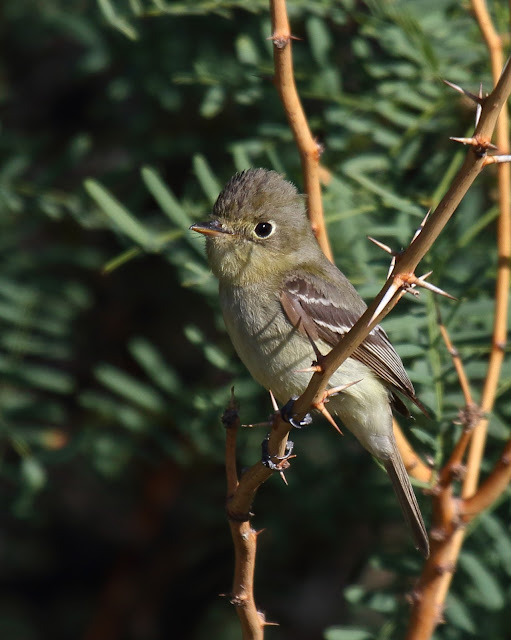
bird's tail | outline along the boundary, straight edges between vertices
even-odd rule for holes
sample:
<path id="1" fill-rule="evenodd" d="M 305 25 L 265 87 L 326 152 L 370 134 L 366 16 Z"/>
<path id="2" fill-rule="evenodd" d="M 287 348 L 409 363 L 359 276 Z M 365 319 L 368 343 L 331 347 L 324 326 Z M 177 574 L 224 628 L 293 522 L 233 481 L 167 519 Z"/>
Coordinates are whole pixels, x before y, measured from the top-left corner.
<path id="1" fill-rule="evenodd" d="M 416 548 L 427 558 L 429 555 L 429 543 L 426 528 L 412 487 L 406 470 L 396 444 L 394 443 L 394 448 L 392 454 L 389 459 L 383 461 L 385 467 L 387 472 L 390 477 L 396 495 L 398 499 L 405 519 L 413 537 Z"/>

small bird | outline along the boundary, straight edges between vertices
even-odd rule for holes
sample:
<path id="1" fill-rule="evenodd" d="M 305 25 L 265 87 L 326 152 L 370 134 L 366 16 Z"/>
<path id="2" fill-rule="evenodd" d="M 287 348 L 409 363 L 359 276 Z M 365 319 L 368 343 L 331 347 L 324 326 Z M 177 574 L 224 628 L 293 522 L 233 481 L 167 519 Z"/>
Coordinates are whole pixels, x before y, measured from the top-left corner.
<path id="1" fill-rule="evenodd" d="M 366 305 L 343 273 L 326 258 L 316 240 L 306 214 L 304 199 L 293 185 L 275 172 L 262 169 L 250 169 L 234 176 L 222 190 L 214 206 L 212 220 L 192 225 L 191 229 L 206 236 L 206 249 L 210 268 L 219 281 L 219 294 L 226 327 L 238 355 L 255 379 L 284 403 L 305 390 L 312 374 L 299 370 L 308 369 L 317 358 L 312 342 L 325 356 L 365 311 Z M 393 435 L 392 406 L 408 415 L 407 408 L 395 392 L 399 392 L 422 408 L 400 359 L 382 328 L 378 325 L 329 380 L 329 389 L 359 381 L 329 399 L 328 411 L 336 415 L 374 457 L 381 461 L 388 473 L 416 546 L 426 558 L 429 554 L 428 537 L 421 513 Z"/>

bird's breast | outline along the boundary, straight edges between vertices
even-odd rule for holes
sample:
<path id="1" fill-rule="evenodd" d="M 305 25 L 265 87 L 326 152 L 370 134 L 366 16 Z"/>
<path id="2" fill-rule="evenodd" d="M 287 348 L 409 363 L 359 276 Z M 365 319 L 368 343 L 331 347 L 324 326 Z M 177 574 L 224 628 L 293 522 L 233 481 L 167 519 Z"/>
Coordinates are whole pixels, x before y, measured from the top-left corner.
<path id="1" fill-rule="evenodd" d="M 310 367 L 315 355 L 310 344 L 289 322 L 283 312 L 278 296 L 261 286 L 256 287 L 232 287 L 220 288 L 220 298 L 226 327 L 237 353 L 253 377 L 262 385 L 273 392 L 278 399 L 285 403 L 292 394 L 299 394 L 306 388 L 312 373 L 301 373 L 296 370 Z"/>

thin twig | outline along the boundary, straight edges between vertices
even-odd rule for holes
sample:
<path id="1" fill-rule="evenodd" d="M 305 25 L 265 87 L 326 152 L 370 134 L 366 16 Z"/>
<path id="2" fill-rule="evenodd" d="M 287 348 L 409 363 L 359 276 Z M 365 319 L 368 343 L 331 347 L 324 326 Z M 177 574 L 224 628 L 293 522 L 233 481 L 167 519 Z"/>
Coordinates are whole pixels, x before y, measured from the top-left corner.
<path id="1" fill-rule="evenodd" d="M 464 522 L 468 522 L 497 500 L 507 488 L 511 480 L 511 439 L 505 447 L 501 456 L 494 469 L 481 485 L 476 493 L 470 497 L 464 499 L 460 506 L 460 515 Z"/>
<path id="2" fill-rule="evenodd" d="M 445 519 L 445 513 L 436 515 L 442 518 L 438 543 L 432 545 L 432 552 L 418 583 L 406 640 L 429 640 L 440 619 L 455 567 L 464 540 L 464 529 L 460 527 L 449 535 L 456 523 Z M 508 164 L 498 164 L 500 216 L 498 226 L 498 269 L 496 287 L 495 315 L 492 346 L 487 375 L 482 395 L 481 408 L 483 412 L 489 412 L 493 406 L 504 353 L 503 349 L 506 339 L 507 313 L 509 290 L 509 263 L 511 252 L 510 171 Z M 477 125 L 474 137 L 483 134 L 481 139 L 489 142 L 496 115 L 501 111 L 497 125 L 497 144 L 500 154 L 509 154 L 507 110 L 503 106 L 507 100 L 509 79 L 504 78 L 509 72 L 509 59 L 499 79 L 503 63 L 502 42 L 493 25 L 484 0 L 472 0 L 472 8 L 489 49 L 493 76 L 496 88 L 485 101 L 481 117 Z M 508 458 L 505 454 L 478 493 L 474 495 L 477 487 L 487 431 L 488 420 L 484 416 L 474 429 L 471 440 L 466 473 L 462 488 L 463 503 L 451 503 L 458 507 L 457 519 L 466 521 L 491 503 L 504 489 L 510 478 Z M 466 515 L 462 519 L 462 509 Z M 443 571 L 446 566 L 450 570 Z"/>
<path id="3" fill-rule="evenodd" d="M 270 0 L 270 6 L 272 25 L 272 39 L 274 47 L 275 84 L 284 107 L 285 112 L 300 154 L 304 181 L 304 189 L 307 196 L 308 213 L 312 228 L 325 255 L 333 263 L 333 257 L 324 220 L 320 184 L 319 160 L 321 152 L 321 147 L 313 137 L 308 124 L 295 84 L 292 57 L 292 39 L 285 0 Z"/>
<path id="4" fill-rule="evenodd" d="M 498 261 L 494 317 L 493 339 L 487 374 L 482 394 L 481 407 L 484 412 L 488 413 L 492 410 L 495 399 L 500 372 L 504 356 L 504 348 L 507 338 L 507 315 L 509 295 L 511 246 L 511 170 L 508 163 L 498 164 L 499 214 L 497 233 Z M 494 83 L 498 81 L 503 65 L 504 59 L 502 41 L 493 24 L 484 0 L 472 0 L 472 8 L 480 27 L 489 51 Z M 474 493 L 478 483 L 481 463 L 486 440 L 488 420 L 482 420 L 474 431 L 467 464 L 467 474 L 463 489 L 463 496 L 468 497 Z M 509 154 L 509 121 L 507 109 L 502 109 L 496 127 L 496 142 L 500 154 Z"/>
<path id="5" fill-rule="evenodd" d="M 264 636 L 264 618 L 258 611 L 255 603 L 253 586 L 256 554 L 257 532 L 253 530 L 250 524 L 248 509 L 243 513 L 232 510 L 230 503 L 239 486 L 236 468 L 236 441 L 240 423 L 237 403 L 232 389 L 229 403 L 222 417 L 222 421 L 226 429 L 226 466 L 227 488 L 227 511 L 235 555 L 235 564 L 232 591 L 230 595 L 230 602 L 235 606 L 241 624 L 243 640 L 262 640 Z"/>
<path id="6" fill-rule="evenodd" d="M 439 478 L 439 485 L 443 488 L 442 495 L 443 500 L 452 499 L 452 491 L 450 486 L 454 478 L 458 475 L 469 443 L 475 426 L 479 421 L 481 414 L 479 407 L 474 403 L 469 381 L 461 359 L 459 353 L 453 344 L 448 333 L 447 329 L 443 323 L 439 309 L 437 306 L 437 320 L 439 329 L 447 349 L 451 357 L 458 376 L 458 380 L 465 400 L 465 407 L 460 413 L 459 421 L 463 426 L 463 431 L 454 448 L 448 460 L 444 465 Z M 446 488 L 449 488 L 448 495 L 444 495 Z"/>
<path id="7" fill-rule="evenodd" d="M 415 451 L 403 433 L 395 419 L 393 419 L 393 426 L 394 434 L 398 448 L 403 460 L 406 469 L 409 475 L 422 483 L 427 484 L 431 482 L 433 473 L 431 468 L 424 463 Z"/>
<path id="8" fill-rule="evenodd" d="M 323 360 L 323 372 L 313 374 L 307 389 L 297 401 L 294 407 L 298 418 L 304 417 L 311 405 L 320 400 L 331 376 L 365 339 L 369 333 L 389 312 L 397 303 L 418 264 L 430 248 L 454 212 L 471 185 L 482 170 L 484 163 L 483 156 L 478 155 L 470 148 L 463 164 L 435 211 L 431 214 L 419 236 L 397 257 L 394 271 L 376 298 L 359 320 Z M 490 139 L 499 111 L 505 103 L 511 91 L 511 66 L 508 62 L 497 85 L 485 102 L 476 131 L 478 135 L 485 139 Z M 387 292 L 397 292 L 387 300 Z M 386 299 L 383 307 L 379 304 Z"/>

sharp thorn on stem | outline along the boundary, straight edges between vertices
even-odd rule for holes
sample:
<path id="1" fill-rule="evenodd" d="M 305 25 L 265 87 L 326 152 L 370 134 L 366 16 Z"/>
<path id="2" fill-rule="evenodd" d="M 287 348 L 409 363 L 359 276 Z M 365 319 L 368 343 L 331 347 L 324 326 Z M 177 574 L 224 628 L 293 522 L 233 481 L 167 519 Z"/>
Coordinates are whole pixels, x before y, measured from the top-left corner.
<path id="1" fill-rule="evenodd" d="M 479 98 L 480 100 L 477 105 L 476 109 L 475 122 L 475 127 L 477 128 L 482 111 L 482 83 L 480 83 L 479 92 Z"/>
<path id="2" fill-rule="evenodd" d="M 381 300 L 373 314 L 369 322 L 369 325 L 372 325 L 373 323 L 398 291 L 400 287 L 393 282 Z"/>
<path id="3" fill-rule="evenodd" d="M 482 96 L 477 96 L 457 85 L 456 84 L 444 79 L 443 82 L 450 87 L 456 91 L 464 95 L 474 102 L 479 105 L 482 104 Z"/>
<path id="4" fill-rule="evenodd" d="M 426 214 L 421 223 L 415 232 L 411 242 L 413 243 L 420 234 L 424 228 L 425 225 L 429 217 L 431 210 L 430 208 Z"/>
<path id="5" fill-rule="evenodd" d="M 427 289 L 437 294 L 448 298 L 453 300 L 457 300 L 457 298 L 448 293 L 436 286 L 424 280 L 433 272 L 431 271 L 416 279 L 415 283 L 416 285 Z"/>
<path id="6" fill-rule="evenodd" d="M 389 247 L 389 246 L 370 236 L 367 238 L 377 246 L 389 254 L 395 257 L 396 253 L 396 252 Z"/>
<path id="7" fill-rule="evenodd" d="M 491 164 L 493 164 L 511 162 L 511 155 L 495 155 L 493 156 L 487 156 L 485 157 L 483 162 L 484 166 Z"/>
<path id="8" fill-rule="evenodd" d="M 316 357 L 316 361 L 318 366 L 322 366 L 320 364 L 324 357 L 322 353 L 319 350 L 319 349 L 305 326 L 302 327 L 305 331 L 312 347 Z"/>
<path id="9" fill-rule="evenodd" d="M 390 278 L 394 270 L 396 263 L 396 256 L 393 256 L 390 263 L 387 275 L 387 279 Z"/>
<path id="10" fill-rule="evenodd" d="M 270 388 L 269 392 L 273 408 L 274 411 L 277 412 L 279 411 L 279 407 L 277 402 L 273 393 Z"/>
<path id="11" fill-rule="evenodd" d="M 323 369 L 320 365 L 312 365 L 311 367 L 295 370 L 294 369 L 294 373 L 320 373 L 324 370 Z"/>
<path id="12" fill-rule="evenodd" d="M 328 398 L 332 397 L 344 391 L 350 387 L 361 382 L 361 379 L 360 379 L 345 384 L 340 386 L 331 388 L 326 390 L 325 392 L 325 396 L 324 401 L 328 401 Z"/>
<path id="13" fill-rule="evenodd" d="M 334 428 L 340 435 L 344 435 L 338 426 L 328 410 L 324 406 L 323 402 L 321 402 L 315 405 L 314 405 Z"/>

